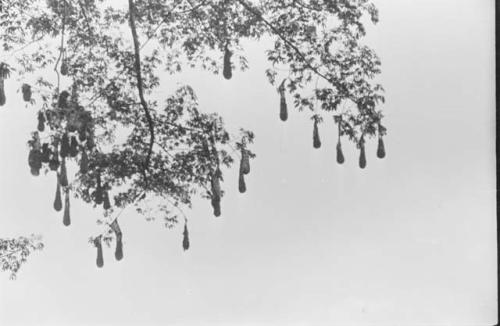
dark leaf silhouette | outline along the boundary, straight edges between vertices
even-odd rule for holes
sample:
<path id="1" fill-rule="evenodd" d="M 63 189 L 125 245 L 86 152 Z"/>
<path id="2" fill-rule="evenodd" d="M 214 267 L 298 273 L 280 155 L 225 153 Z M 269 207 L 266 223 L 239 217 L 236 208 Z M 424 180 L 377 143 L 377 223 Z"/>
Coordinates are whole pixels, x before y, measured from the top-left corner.
<path id="1" fill-rule="evenodd" d="M 240 193 L 245 193 L 246 191 L 246 185 L 244 177 L 244 174 L 241 172 L 240 171 L 239 178 L 239 184 L 238 188 Z"/>
<path id="2" fill-rule="evenodd" d="M 317 149 L 321 147 L 321 141 L 319 136 L 318 123 L 317 119 L 314 120 L 313 131 L 313 147 Z"/>

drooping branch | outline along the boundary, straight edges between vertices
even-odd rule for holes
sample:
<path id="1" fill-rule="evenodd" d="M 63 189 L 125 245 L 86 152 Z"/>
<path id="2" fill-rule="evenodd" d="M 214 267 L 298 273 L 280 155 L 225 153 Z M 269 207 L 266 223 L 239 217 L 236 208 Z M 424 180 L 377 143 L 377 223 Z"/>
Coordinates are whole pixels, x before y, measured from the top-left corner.
<path id="1" fill-rule="evenodd" d="M 141 65 L 140 50 L 138 38 L 136 28 L 134 14 L 135 16 L 135 8 L 133 0 L 129 0 L 129 19 L 131 31 L 133 39 L 134 49 L 135 62 L 134 66 L 136 75 L 137 82 L 137 86 L 139 94 L 141 105 L 144 111 L 148 124 L 150 135 L 150 140 L 149 144 L 148 151 L 144 164 L 144 171 L 146 171 L 149 169 L 149 164 L 152 153 L 154 141 L 155 140 L 154 125 L 147 103 L 144 97 L 143 83 L 141 71 Z M 147 177 L 145 172 L 144 172 L 146 179 Z"/>

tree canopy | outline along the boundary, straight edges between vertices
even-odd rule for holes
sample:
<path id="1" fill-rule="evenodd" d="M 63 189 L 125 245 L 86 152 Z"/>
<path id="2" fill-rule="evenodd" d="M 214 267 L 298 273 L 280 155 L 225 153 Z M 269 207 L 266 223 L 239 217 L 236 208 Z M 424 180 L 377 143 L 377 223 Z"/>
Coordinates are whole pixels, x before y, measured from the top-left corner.
<path id="1" fill-rule="evenodd" d="M 18 104 L 21 99 L 6 99 L 4 89 L 6 82 L 17 85 L 26 104 L 36 110 L 37 126 L 28 142 L 28 162 L 31 173 L 36 177 L 42 172 L 54 178 L 55 194 L 54 209 L 62 212 L 64 225 L 71 225 L 70 197 L 78 198 L 96 207 L 103 207 L 103 215 L 97 222 L 109 225 L 108 231 L 91 237 L 90 241 L 97 249 L 97 266 L 103 266 L 102 244 L 115 242 L 115 255 L 118 260 L 123 257 L 122 236 L 118 218 L 120 210 L 131 205 L 147 217 L 145 202 L 154 202 L 155 210 L 163 215 L 168 228 L 184 219 L 183 249 L 189 248 L 186 208 L 190 207 L 193 196 L 200 196 L 210 201 L 215 217 L 222 214 L 224 170 L 239 162 L 239 192 L 246 192 L 245 178 L 250 172 L 250 160 L 256 156 L 251 150 L 254 134 L 241 128 L 238 134 L 229 133 L 221 116 L 200 109 L 194 89 L 187 84 L 159 100 L 152 93 L 161 86 L 160 74 L 178 74 L 188 68 L 204 69 L 227 79 L 238 77 L 233 72 L 249 68 L 242 41 L 273 38 L 273 46 L 265 51 L 270 66 L 265 72 L 268 81 L 275 87 L 280 100 L 277 117 L 286 122 L 290 108 L 311 112 L 314 148 L 321 148 L 320 127 L 326 118 L 332 119 L 338 127 L 337 163 L 344 163 L 341 139 L 353 142 L 360 151 L 359 167 L 366 168 L 365 140 L 378 138 L 377 157 L 386 156 L 382 137 L 386 134 L 379 105 L 384 102 L 383 87 L 375 81 L 382 65 L 375 52 L 362 43 L 366 23 L 378 23 L 378 10 L 369 0 L 165 0 L 129 1 L 118 4 L 103 0 L 4 0 L 0 20 L 0 106 L 4 109 Z M 77 163 L 78 173 L 68 176 L 67 165 Z M 14 248 L 10 245 L 1 247 L 0 254 Z"/>

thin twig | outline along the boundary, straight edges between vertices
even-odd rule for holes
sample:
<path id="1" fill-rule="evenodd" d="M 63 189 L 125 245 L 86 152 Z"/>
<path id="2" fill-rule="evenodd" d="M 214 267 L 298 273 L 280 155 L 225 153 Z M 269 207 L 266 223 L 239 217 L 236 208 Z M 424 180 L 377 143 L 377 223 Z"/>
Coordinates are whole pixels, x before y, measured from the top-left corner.
<path id="1" fill-rule="evenodd" d="M 0 258 L 0 259 L 6 257 L 10 256 L 14 254 L 19 253 L 17 252 L 24 250 L 21 248 L 19 249 L 17 249 L 10 252 L 6 254 L 1 255 Z"/>
<path id="2" fill-rule="evenodd" d="M 254 15 L 259 19 L 275 34 L 286 43 L 289 47 L 293 49 L 303 62 L 306 67 L 311 70 L 318 75 L 337 88 L 339 86 L 335 82 L 319 71 L 317 67 L 313 67 L 308 61 L 304 54 L 298 49 L 298 47 L 280 33 L 280 31 L 275 27 L 267 20 L 263 16 L 259 10 L 254 8 L 244 0 L 236 0 L 248 11 Z"/>
<path id="3" fill-rule="evenodd" d="M 186 215 L 182 209 L 167 197 L 164 198 L 170 203 L 181 213 L 184 218 L 184 219 L 187 224 L 188 219 Z"/>

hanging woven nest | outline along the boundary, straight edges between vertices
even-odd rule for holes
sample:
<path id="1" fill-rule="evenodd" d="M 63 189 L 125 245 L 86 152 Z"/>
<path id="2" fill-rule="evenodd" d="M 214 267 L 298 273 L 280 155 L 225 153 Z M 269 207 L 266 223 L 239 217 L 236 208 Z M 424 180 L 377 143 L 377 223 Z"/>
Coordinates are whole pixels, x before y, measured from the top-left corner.
<path id="1" fill-rule="evenodd" d="M 26 102 L 30 102 L 32 94 L 31 87 L 29 84 L 24 83 L 21 88 L 23 96 L 23 100 Z"/>
<path id="2" fill-rule="evenodd" d="M 46 121 L 44 113 L 41 110 L 38 114 L 37 120 L 38 120 L 37 130 L 40 132 L 43 132 L 45 129 L 45 121 Z"/>
<path id="3" fill-rule="evenodd" d="M 65 193 L 65 201 L 63 219 L 63 223 L 65 226 L 69 226 L 71 224 L 70 215 L 70 206 L 69 189 L 66 188 Z"/>
<path id="4" fill-rule="evenodd" d="M 183 237 L 183 248 L 184 250 L 188 250 L 190 246 L 189 236 L 188 227 L 187 229 L 187 224 L 186 222 L 184 226 Z"/>
<path id="5" fill-rule="evenodd" d="M 55 197 L 53 204 L 53 208 L 57 211 L 61 211 L 62 207 L 61 188 L 61 186 L 59 180 L 59 175 L 55 175 L 57 176 L 57 183 Z"/>
<path id="6" fill-rule="evenodd" d="M 377 153 L 377 157 L 381 159 L 384 158 L 385 158 L 386 155 L 384 142 L 382 136 L 379 136 L 378 141 Z"/>
<path id="7" fill-rule="evenodd" d="M 366 159 L 365 146 L 363 141 L 360 145 L 360 151 L 359 162 L 359 166 L 362 170 L 363 169 L 366 167 L 367 163 Z"/>
<path id="8" fill-rule="evenodd" d="M 287 80 L 283 80 L 283 81 L 280 85 L 279 89 L 278 89 L 280 96 L 280 118 L 282 121 L 286 121 L 288 119 L 288 115 L 287 104 L 285 94 L 285 81 Z"/>
<path id="9" fill-rule="evenodd" d="M 345 160 L 344 155 L 342 150 L 342 146 L 339 138 L 336 148 L 336 159 L 338 164 L 343 164 Z"/>
<path id="10" fill-rule="evenodd" d="M 4 80 L 10 77 L 10 66 L 3 62 L 0 62 L 0 106 L 1 106 L 5 105 L 6 101 L 5 87 L 5 83 Z"/>
<path id="11" fill-rule="evenodd" d="M 123 258 L 123 249 L 122 236 L 122 232 L 118 223 L 118 219 L 115 219 L 111 224 L 111 228 L 115 234 L 116 238 L 115 257 L 115 259 L 119 261 Z"/>
<path id="12" fill-rule="evenodd" d="M 223 70 L 223 74 L 224 78 L 228 80 L 232 78 L 232 67 L 231 62 L 232 52 L 229 50 L 228 45 L 229 44 L 226 44 L 224 50 Z"/>
<path id="13" fill-rule="evenodd" d="M 101 242 L 102 236 L 99 236 L 93 240 L 94 246 L 96 247 L 97 251 L 96 263 L 97 267 L 102 268 L 104 264 L 103 257 L 102 240 Z"/>

